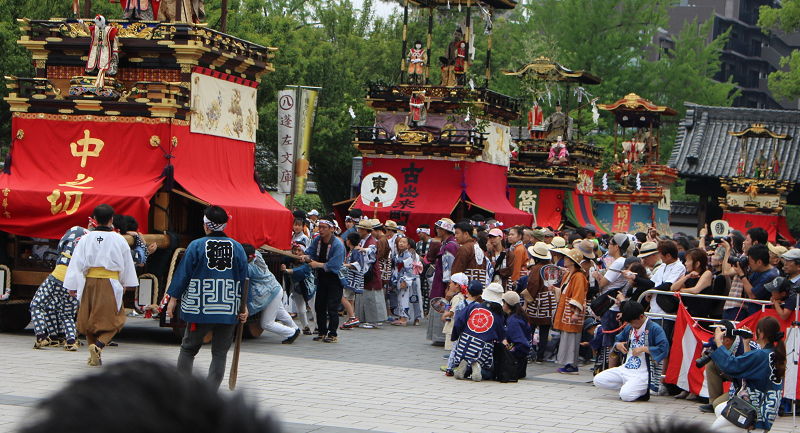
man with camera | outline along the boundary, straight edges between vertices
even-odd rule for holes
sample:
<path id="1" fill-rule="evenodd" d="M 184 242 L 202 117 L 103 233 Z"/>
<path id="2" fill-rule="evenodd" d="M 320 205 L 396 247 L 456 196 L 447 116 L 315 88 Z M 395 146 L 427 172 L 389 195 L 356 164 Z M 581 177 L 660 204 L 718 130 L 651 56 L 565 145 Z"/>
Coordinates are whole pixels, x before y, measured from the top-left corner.
<path id="1" fill-rule="evenodd" d="M 704 344 L 706 348 L 702 357 L 695 361 L 697 368 L 705 367 L 706 378 L 709 397 L 709 403 L 700 405 L 699 410 L 705 413 L 714 413 L 714 407 L 728 400 L 728 394 L 724 394 L 723 387 L 724 382 L 730 382 L 734 380 L 723 372 L 711 358 L 711 354 L 717 347 L 714 337 L 711 337 L 708 343 Z M 717 325 L 725 329 L 725 333 L 722 341 L 723 346 L 731 352 L 738 356 L 750 350 L 750 342 L 752 339 L 752 333 L 746 328 L 736 329 L 732 321 L 724 320 Z"/>
<path id="2" fill-rule="evenodd" d="M 779 317 L 784 321 L 794 314 L 798 307 L 798 292 L 800 292 L 800 249 L 792 249 L 781 256 L 786 274 L 786 277 L 780 276 L 765 285 L 766 290 L 771 293 L 771 300 Z"/>
<path id="3" fill-rule="evenodd" d="M 732 278 L 728 297 L 744 297 L 745 293 L 743 280 L 739 275 L 746 271 L 749 264 L 746 253 L 752 245 L 766 245 L 768 237 L 767 233 L 763 228 L 755 227 L 748 230 L 746 236 L 742 236 L 741 232 L 734 230 L 729 237 L 718 239 L 719 244 L 726 250 L 722 263 L 722 275 Z M 723 308 L 723 319 L 735 321 L 744 320 L 749 314 L 749 310 L 743 306 L 743 302 L 727 300 Z"/>
<path id="4" fill-rule="evenodd" d="M 733 269 L 742 281 L 744 291 L 750 299 L 763 300 L 769 300 L 771 295 L 764 287 L 765 284 L 774 280 L 779 274 L 778 270 L 771 265 L 769 261 L 769 251 L 767 246 L 763 244 L 758 244 L 750 247 L 747 252 L 748 264 L 745 268 L 741 263 Z M 748 305 L 748 316 L 757 313 L 761 308 L 761 305 L 752 303 Z"/>

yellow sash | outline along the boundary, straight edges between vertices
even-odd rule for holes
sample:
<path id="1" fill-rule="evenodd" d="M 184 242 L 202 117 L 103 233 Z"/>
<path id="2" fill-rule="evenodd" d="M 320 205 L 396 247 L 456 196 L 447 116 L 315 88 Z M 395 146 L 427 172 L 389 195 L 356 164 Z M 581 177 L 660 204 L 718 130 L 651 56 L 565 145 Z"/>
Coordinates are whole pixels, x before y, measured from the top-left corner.
<path id="1" fill-rule="evenodd" d="M 93 267 L 88 270 L 86 277 L 89 278 L 107 278 L 119 280 L 119 271 L 109 271 L 104 268 L 100 267 Z"/>
<path id="2" fill-rule="evenodd" d="M 62 282 L 64 281 L 65 276 L 67 269 L 67 265 L 59 264 L 61 265 L 57 265 L 51 274 L 52 276 Z"/>

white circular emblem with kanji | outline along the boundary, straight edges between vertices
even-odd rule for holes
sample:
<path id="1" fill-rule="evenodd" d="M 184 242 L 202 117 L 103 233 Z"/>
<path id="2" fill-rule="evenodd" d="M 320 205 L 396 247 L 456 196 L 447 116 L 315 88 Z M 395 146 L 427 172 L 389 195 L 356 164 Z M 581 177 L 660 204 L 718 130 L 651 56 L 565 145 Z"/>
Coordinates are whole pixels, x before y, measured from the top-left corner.
<path id="1" fill-rule="evenodd" d="M 382 172 L 373 172 L 364 177 L 361 186 L 361 199 L 363 204 L 372 207 L 390 207 L 396 198 L 398 191 L 398 182 L 392 175 Z"/>
<path id="2" fill-rule="evenodd" d="M 489 310 L 482 308 L 475 308 L 470 314 L 468 321 L 468 325 L 469 329 L 476 333 L 483 333 L 488 331 L 492 327 L 494 319 L 492 314 Z"/>

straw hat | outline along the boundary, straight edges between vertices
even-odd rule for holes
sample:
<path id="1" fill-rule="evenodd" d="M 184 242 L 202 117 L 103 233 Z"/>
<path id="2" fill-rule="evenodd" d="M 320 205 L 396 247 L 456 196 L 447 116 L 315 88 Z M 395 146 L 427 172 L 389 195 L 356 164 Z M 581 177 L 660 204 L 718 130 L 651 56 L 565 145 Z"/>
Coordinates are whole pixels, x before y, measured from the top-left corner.
<path id="1" fill-rule="evenodd" d="M 786 253 L 789 251 L 786 247 L 779 245 L 775 245 L 770 242 L 769 241 L 767 245 L 769 251 L 778 257 L 780 257 Z"/>
<path id="2" fill-rule="evenodd" d="M 530 256 L 533 257 L 544 260 L 551 260 L 552 256 L 547 246 L 544 242 L 538 242 L 527 249 Z"/>
<path id="3" fill-rule="evenodd" d="M 454 223 L 451 219 L 447 218 L 442 218 L 435 223 L 435 226 L 440 228 L 448 232 L 453 233 L 454 233 Z"/>
<path id="4" fill-rule="evenodd" d="M 368 230 L 373 230 L 373 223 L 368 220 L 364 219 L 364 220 L 359 221 L 357 225 L 357 228 Z"/>
<path id="5" fill-rule="evenodd" d="M 370 222 L 372 224 L 372 228 L 374 229 L 378 229 L 383 227 L 383 224 L 377 219 L 371 219 Z"/>
<path id="6" fill-rule="evenodd" d="M 577 266 L 581 266 L 580 265 L 584 258 L 584 254 L 578 249 L 571 249 L 566 253 L 566 257 L 567 257 L 573 261 Z"/>
<path id="7" fill-rule="evenodd" d="M 587 258 L 593 259 L 596 257 L 594 252 L 594 248 L 595 244 L 591 240 L 584 239 L 572 250 L 577 251 Z"/>
<path id="8" fill-rule="evenodd" d="M 563 237 L 557 236 L 552 239 L 551 243 L 553 247 L 558 248 L 565 248 L 567 243 L 565 239 Z"/>
<path id="9" fill-rule="evenodd" d="M 390 230 L 397 231 L 397 223 L 391 220 L 387 220 L 384 224 L 384 226 L 385 228 Z"/>
<path id="10" fill-rule="evenodd" d="M 641 259 L 642 258 L 649 256 L 653 254 L 658 253 L 657 246 L 658 245 L 654 242 L 649 241 L 642 244 L 639 249 L 639 253 L 637 257 Z"/>

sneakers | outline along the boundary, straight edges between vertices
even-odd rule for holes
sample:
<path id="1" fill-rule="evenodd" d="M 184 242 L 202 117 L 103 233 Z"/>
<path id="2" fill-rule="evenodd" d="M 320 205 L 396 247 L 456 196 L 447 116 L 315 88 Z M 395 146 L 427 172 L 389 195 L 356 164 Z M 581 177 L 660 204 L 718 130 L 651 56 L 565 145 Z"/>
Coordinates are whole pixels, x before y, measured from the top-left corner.
<path id="1" fill-rule="evenodd" d="M 305 335 L 312 335 L 312 333 L 309 327 L 307 326 L 303 328 L 302 333 Z"/>
<path id="2" fill-rule="evenodd" d="M 34 344 L 33 348 L 36 349 L 41 349 L 51 347 L 58 347 L 60 344 L 57 340 L 53 340 L 49 337 L 44 338 L 46 339 L 41 340 L 37 339 Z"/>
<path id="3" fill-rule="evenodd" d="M 338 343 L 338 339 L 337 336 L 329 336 L 321 340 L 325 343 Z"/>
<path id="4" fill-rule="evenodd" d="M 296 328 L 295 333 L 290 337 L 282 341 L 282 344 L 292 344 L 299 336 L 301 332 L 299 328 Z"/>
<path id="5" fill-rule="evenodd" d="M 350 319 L 345 322 L 343 326 L 346 328 L 351 328 L 356 326 L 360 324 L 360 322 L 358 318 L 356 317 L 351 317 Z"/>
<path id="6" fill-rule="evenodd" d="M 91 366 L 102 366 L 101 355 L 102 349 L 98 348 L 95 344 L 90 344 L 88 349 L 89 349 L 90 358 L 88 360 L 87 364 Z"/>
<path id="7" fill-rule="evenodd" d="M 454 372 L 454 375 L 456 379 L 461 380 L 465 379 L 466 371 L 468 367 L 467 361 L 466 360 L 462 360 L 457 367 Z"/>
<path id="8" fill-rule="evenodd" d="M 580 373 L 578 367 L 571 365 L 573 364 L 568 364 L 563 367 L 557 369 L 558 373 L 565 374 L 572 374 L 576 375 Z"/>
<path id="9" fill-rule="evenodd" d="M 368 329 L 375 329 L 375 325 L 368 323 L 361 323 L 359 327 L 361 328 Z"/>
<path id="10" fill-rule="evenodd" d="M 666 387 L 662 385 L 658 386 L 659 385 L 651 385 L 650 390 L 650 395 L 655 396 L 664 396 L 668 395 L 668 391 Z"/>
<path id="11" fill-rule="evenodd" d="M 447 365 L 442 365 L 444 366 L 440 366 L 440 371 L 445 372 L 448 370 Z"/>
<path id="12" fill-rule="evenodd" d="M 480 364 L 476 361 L 471 364 L 472 369 L 471 378 L 474 382 L 478 382 L 482 381 L 482 377 L 481 368 Z"/>
<path id="13" fill-rule="evenodd" d="M 445 371 L 445 375 L 446 377 L 450 377 L 454 376 L 454 371 L 451 369 L 446 369 Z"/>

